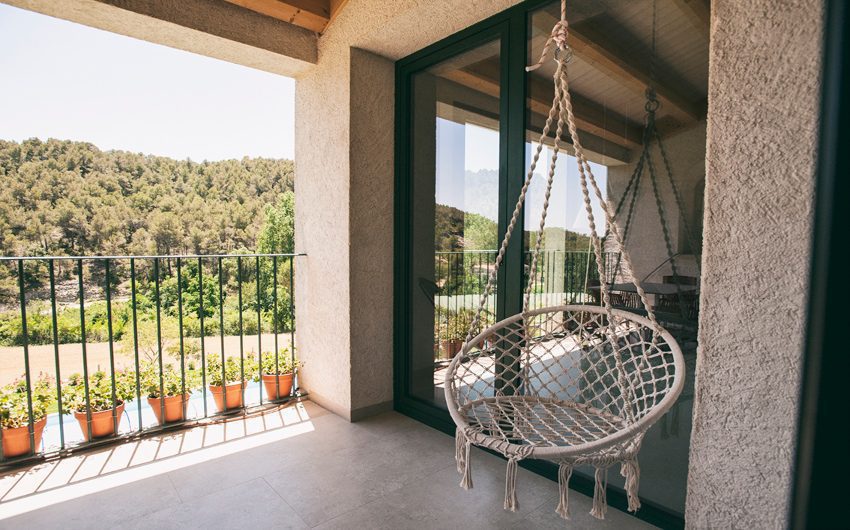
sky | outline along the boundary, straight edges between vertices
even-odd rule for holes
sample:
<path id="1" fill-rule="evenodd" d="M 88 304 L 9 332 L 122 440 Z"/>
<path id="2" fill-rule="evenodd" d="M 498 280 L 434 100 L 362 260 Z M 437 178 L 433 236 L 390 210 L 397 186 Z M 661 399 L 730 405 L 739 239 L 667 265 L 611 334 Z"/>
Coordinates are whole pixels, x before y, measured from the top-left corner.
<path id="1" fill-rule="evenodd" d="M 248 157 L 294 158 L 294 80 L 289 78 L 127 37 L 0 4 L 0 139 L 19 141 L 33 137 L 87 141 L 104 150 L 117 149 L 198 161 Z"/>
<path id="2" fill-rule="evenodd" d="M 462 124 L 438 117 L 437 122 L 437 167 L 436 198 L 439 203 L 482 215 L 492 220 L 497 220 L 499 202 L 498 197 L 499 131 L 468 123 Z M 580 185 L 580 179 L 576 158 L 561 151 L 557 162 L 546 226 L 563 228 L 583 234 L 589 234 L 590 230 Z M 546 178 L 553 150 L 544 146 L 530 187 L 526 195 L 525 210 L 526 229 L 538 228 L 545 196 Z M 591 202 L 598 235 L 604 235 L 606 224 L 603 212 L 598 200 L 591 190 Z M 604 195 L 607 187 L 607 167 L 590 161 L 593 174 Z M 526 160 L 530 162 L 532 151 L 539 144 L 526 142 Z M 511 210 L 516 199 L 512 197 L 510 203 Z M 526 175 L 522 174 L 515 177 L 523 180 Z"/>

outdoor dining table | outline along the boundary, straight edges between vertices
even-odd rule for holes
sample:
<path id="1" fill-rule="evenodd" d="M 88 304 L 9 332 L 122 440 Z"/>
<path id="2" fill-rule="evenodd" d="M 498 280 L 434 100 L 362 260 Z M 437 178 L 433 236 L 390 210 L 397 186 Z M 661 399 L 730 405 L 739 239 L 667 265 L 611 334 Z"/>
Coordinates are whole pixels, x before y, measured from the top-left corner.
<path id="1" fill-rule="evenodd" d="M 679 293 L 695 292 L 698 286 L 692 285 L 678 285 L 670 283 L 644 282 L 641 285 L 647 294 L 658 295 L 673 295 Z M 615 283 L 613 284 L 608 284 L 608 290 L 616 292 L 626 292 L 635 293 L 638 291 L 633 283 Z M 587 290 L 595 291 L 599 291 L 600 286 L 589 286 Z"/>

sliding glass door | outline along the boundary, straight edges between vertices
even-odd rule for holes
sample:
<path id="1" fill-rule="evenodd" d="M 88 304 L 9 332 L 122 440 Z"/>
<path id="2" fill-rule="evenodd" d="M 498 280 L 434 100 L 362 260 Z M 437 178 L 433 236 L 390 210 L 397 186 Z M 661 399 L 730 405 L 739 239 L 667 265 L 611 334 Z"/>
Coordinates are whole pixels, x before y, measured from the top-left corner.
<path id="1" fill-rule="evenodd" d="M 410 273 L 412 281 L 409 287 L 411 344 L 408 383 L 411 396 L 437 407 L 444 407 L 442 380 L 446 366 L 459 351 L 495 260 L 495 249 L 499 235 L 501 96 L 500 39 L 496 38 L 480 44 L 415 73 L 412 78 L 411 145 Z M 494 296 L 487 305 L 485 319 L 493 322 L 498 303 Z"/>

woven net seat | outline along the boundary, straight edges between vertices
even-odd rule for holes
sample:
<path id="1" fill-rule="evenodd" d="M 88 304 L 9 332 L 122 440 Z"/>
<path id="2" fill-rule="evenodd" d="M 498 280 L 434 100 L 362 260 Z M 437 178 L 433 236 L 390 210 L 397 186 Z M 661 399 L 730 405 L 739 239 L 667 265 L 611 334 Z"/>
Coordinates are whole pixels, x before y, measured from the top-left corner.
<path id="1" fill-rule="evenodd" d="M 471 441 L 506 454 L 521 454 L 527 458 L 546 458 L 574 464 L 603 462 L 611 452 L 609 448 L 627 443 L 631 452 L 639 449 L 639 441 L 634 438 L 670 407 L 681 389 L 682 382 L 675 373 L 684 369 L 683 360 L 674 339 L 665 331 L 658 336 L 649 320 L 628 312 L 611 309 L 611 324 L 604 308 L 596 306 L 566 305 L 535 310 L 514 316 L 490 327 L 471 340 L 449 366 L 445 376 L 449 409 L 455 422 Z"/>
<path id="2" fill-rule="evenodd" d="M 573 401 L 522 396 L 507 396 L 499 398 L 484 398 L 460 407 L 459 411 L 473 430 L 482 433 L 482 439 L 490 438 L 506 444 L 517 443 L 520 439 L 524 445 L 531 445 L 536 448 L 555 447 L 570 447 L 603 439 L 617 432 L 626 426 L 624 418 L 607 413 L 603 410 Z"/>

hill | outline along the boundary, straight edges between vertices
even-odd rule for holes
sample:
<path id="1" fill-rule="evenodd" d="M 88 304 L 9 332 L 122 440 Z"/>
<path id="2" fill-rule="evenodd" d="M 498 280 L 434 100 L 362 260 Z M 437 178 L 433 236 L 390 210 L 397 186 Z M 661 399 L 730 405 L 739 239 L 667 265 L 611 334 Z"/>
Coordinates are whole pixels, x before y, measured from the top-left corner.
<path id="1" fill-rule="evenodd" d="M 295 187 L 293 161 L 258 158 L 212 162 L 198 162 L 119 151 L 102 151 L 92 144 L 83 142 L 31 139 L 20 143 L 0 140 L 0 252 L 4 255 L 90 255 L 206 253 L 223 253 L 241 249 L 255 249 L 266 206 L 275 203 L 280 194 Z"/>

